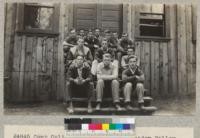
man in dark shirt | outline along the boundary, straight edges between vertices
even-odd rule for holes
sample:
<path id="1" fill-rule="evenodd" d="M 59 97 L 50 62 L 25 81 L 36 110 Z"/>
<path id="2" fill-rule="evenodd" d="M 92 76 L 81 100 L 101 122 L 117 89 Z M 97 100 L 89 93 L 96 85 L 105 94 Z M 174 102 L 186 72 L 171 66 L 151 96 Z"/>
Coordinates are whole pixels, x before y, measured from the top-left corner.
<path id="1" fill-rule="evenodd" d="M 99 46 L 100 47 L 103 37 L 101 36 L 101 32 L 99 28 L 96 28 L 94 34 L 95 44 Z"/>
<path id="2" fill-rule="evenodd" d="M 74 60 L 78 55 L 82 55 L 84 58 L 84 64 L 88 66 L 92 66 L 91 65 L 93 58 L 93 57 L 89 48 L 85 46 L 84 47 L 84 42 L 83 38 L 78 38 L 77 45 L 74 47 L 70 48 L 67 58 L 67 64 L 68 68 L 72 63 L 73 65 Z"/>
<path id="3" fill-rule="evenodd" d="M 93 89 L 93 83 L 91 81 L 91 77 L 90 68 L 86 66 L 84 66 L 84 60 L 83 56 L 80 56 L 80 55 L 76 57 L 76 63 L 71 66 L 70 67 L 67 74 L 68 81 L 67 85 L 68 91 L 68 101 L 70 102 L 68 110 L 70 114 L 74 112 L 73 107 L 72 98 L 77 92 L 77 95 L 84 95 L 86 94 L 88 98 L 88 113 L 91 113 L 92 111 L 91 100 Z"/>
<path id="4" fill-rule="evenodd" d="M 64 47 L 64 49 L 68 49 L 75 46 L 77 44 L 77 40 L 78 40 L 77 34 L 75 29 L 71 29 L 68 36 L 67 37 L 63 43 Z"/>
<path id="5" fill-rule="evenodd" d="M 122 56 L 126 54 L 127 54 L 127 50 L 128 46 L 132 46 L 133 45 L 133 41 L 128 38 L 128 34 L 127 33 L 123 33 L 122 36 L 122 37 L 119 41 L 120 49 L 119 47 L 121 54 L 122 52 Z"/>
<path id="6" fill-rule="evenodd" d="M 86 45 L 90 50 L 93 56 L 94 56 L 95 52 L 95 51 L 98 47 L 98 45 L 96 45 L 95 35 L 94 37 L 92 30 L 89 30 L 87 35 L 85 39 L 84 40 Z"/>
<path id="7" fill-rule="evenodd" d="M 137 57 L 135 56 L 130 56 L 129 59 L 129 67 L 125 70 L 123 71 L 122 76 L 122 80 L 125 84 L 124 89 L 124 93 L 126 108 L 127 110 L 131 110 L 133 108 L 130 105 L 131 99 L 131 95 L 134 89 L 136 91 L 138 99 L 138 103 L 140 108 L 143 108 L 143 104 L 144 102 L 143 98 L 144 92 L 144 84 L 143 86 L 144 78 L 144 73 L 139 68 L 137 65 Z"/>
<path id="8" fill-rule="evenodd" d="M 68 56 L 70 48 L 76 46 L 77 44 L 78 36 L 77 38 L 76 30 L 75 29 L 71 29 L 68 36 L 67 37 L 63 42 L 63 46 L 64 58 L 65 72 L 66 74 L 66 70 L 67 71 L 69 66 L 68 65 Z"/>
<path id="9" fill-rule="evenodd" d="M 78 36 L 77 37 L 85 39 L 86 35 L 85 37 L 85 33 L 84 29 L 80 29 L 79 32 Z"/>
<path id="10" fill-rule="evenodd" d="M 127 50 L 127 55 L 124 55 L 121 60 L 121 66 L 123 70 L 127 69 L 129 66 L 129 62 L 128 64 L 129 60 L 128 62 L 130 56 L 136 55 L 135 54 L 135 48 L 133 47 L 128 47 Z M 140 62 L 139 57 L 137 60 L 137 66 L 139 66 Z"/>

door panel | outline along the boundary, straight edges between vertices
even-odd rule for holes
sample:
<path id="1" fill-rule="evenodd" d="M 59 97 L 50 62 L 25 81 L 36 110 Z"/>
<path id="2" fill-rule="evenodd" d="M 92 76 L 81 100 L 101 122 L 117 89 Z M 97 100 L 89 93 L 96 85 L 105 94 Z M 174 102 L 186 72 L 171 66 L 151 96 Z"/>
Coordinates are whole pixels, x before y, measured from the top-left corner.
<path id="1" fill-rule="evenodd" d="M 120 33 L 122 32 L 122 5 L 100 4 L 102 5 L 92 4 L 75 4 L 74 7 L 74 26 L 77 30 L 82 29 L 89 29 L 89 28 L 93 29 L 97 27 L 98 27 L 104 30 L 104 29 L 108 29 L 112 31 L 116 31 Z"/>
<path id="2" fill-rule="evenodd" d="M 74 26 L 77 30 L 81 29 L 85 29 L 94 28 L 96 27 L 96 6 L 97 8 L 96 4 L 75 4 L 74 7 Z"/>

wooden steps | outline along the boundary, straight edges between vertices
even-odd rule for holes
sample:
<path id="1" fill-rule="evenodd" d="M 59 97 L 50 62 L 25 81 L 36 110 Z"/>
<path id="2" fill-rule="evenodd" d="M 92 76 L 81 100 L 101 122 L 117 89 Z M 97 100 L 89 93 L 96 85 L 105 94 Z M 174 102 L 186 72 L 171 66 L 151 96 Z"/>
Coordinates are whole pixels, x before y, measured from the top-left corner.
<path id="1" fill-rule="evenodd" d="M 101 110 L 97 111 L 96 109 L 95 111 L 96 102 L 94 102 L 92 103 L 93 107 L 93 112 L 89 114 L 92 115 L 150 115 L 157 110 L 157 108 L 151 105 L 153 100 L 154 99 L 148 96 L 145 96 L 144 99 L 144 107 L 140 109 L 138 106 L 136 98 L 132 104 L 132 110 L 127 110 L 123 107 L 125 106 L 123 100 L 124 102 L 124 98 L 122 97 L 120 97 L 120 104 L 122 108 L 122 110 L 121 111 L 117 111 L 114 107 L 112 102 L 112 98 L 104 98 L 101 106 Z M 88 114 L 87 111 L 87 98 L 73 98 L 74 104 L 74 114 Z"/>
<path id="2" fill-rule="evenodd" d="M 126 109 L 122 107 L 122 110 L 121 111 L 117 111 L 114 107 L 105 107 L 101 108 L 101 110 L 96 111 L 94 107 L 93 110 L 93 112 L 88 115 L 150 115 L 157 110 L 157 108 L 153 106 L 148 106 L 150 107 L 144 107 L 141 109 L 137 107 L 133 107 L 133 109 L 131 110 L 126 110 Z M 85 108 L 75 107 L 74 109 L 74 113 L 73 113 L 74 115 L 78 114 L 76 115 L 80 114 L 85 115 L 83 114 L 88 114 L 87 112 L 87 108 L 83 107 Z"/>

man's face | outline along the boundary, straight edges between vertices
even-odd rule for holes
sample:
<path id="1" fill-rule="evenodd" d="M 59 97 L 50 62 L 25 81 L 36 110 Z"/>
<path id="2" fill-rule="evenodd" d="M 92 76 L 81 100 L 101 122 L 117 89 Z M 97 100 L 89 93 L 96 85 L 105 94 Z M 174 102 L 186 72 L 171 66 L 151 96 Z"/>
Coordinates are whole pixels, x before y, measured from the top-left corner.
<path id="1" fill-rule="evenodd" d="M 107 49 L 108 45 L 107 41 L 102 41 L 102 47 L 103 49 Z"/>
<path id="2" fill-rule="evenodd" d="M 77 65 L 78 67 L 82 67 L 83 65 L 83 63 L 84 61 L 82 56 L 78 56 L 76 60 Z"/>
<path id="3" fill-rule="evenodd" d="M 133 55 L 134 55 L 134 53 L 133 49 L 128 49 L 127 52 L 128 56 Z"/>
<path id="4" fill-rule="evenodd" d="M 80 36 L 84 36 L 84 30 L 80 30 L 80 34 L 79 32 Z"/>
<path id="5" fill-rule="evenodd" d="M 78 46 L 83 46 L 84 44 L 84 40 L 83 39 L 79 39 L 77 42 Z"/>
<path id="6" fill-rule="evenodd" d="M 118 39 L 118 33 L 114 32 L 116 33 L 113 33 L 114 38 Z"/>
<path id="7" fill-rule="evenodd" d="M 95 35 L 98 36 L 100 35 L 100 30 L 98 29 L 95 30 Z"/>
<path id="8" fill-rule="evenodd" d="M 90 39 L 93 35 L 92 32 L 88 32 L 88 36 Z"/>
<path id="9" fill-rule="evenodd" d="M 77 31 L 73 30 L 70 32 L 70 36 L 76 37 L 74 36 L 76 36 L 76 32 Z"/>
<path id="10" fill-rule="evenodd" d="M 111 35 L 110 33 L 105 33 L 105 38 L 108 39 L 112 36 Z"/>
<path id="11" fill-rule="evenodd" d="M 109 57 L 104 57 L 103 60 L 104 66 L 107 67 L 109 66 L 111 62 L 111 58 Z"/>
<path id="12" fill-rule="evenodd" d="M 122 39 L 126 39 L 127 40 L 128 39 L 128 35 L 124 34 L 123 36 L 122 34 Z"/>
<path id="13" fill-rule="evenodd" d="M 136 67 L 137 59 L 135 58 L 131 58 L 129 61 L 129 65 L 131 68 L 135 68 Z"/>

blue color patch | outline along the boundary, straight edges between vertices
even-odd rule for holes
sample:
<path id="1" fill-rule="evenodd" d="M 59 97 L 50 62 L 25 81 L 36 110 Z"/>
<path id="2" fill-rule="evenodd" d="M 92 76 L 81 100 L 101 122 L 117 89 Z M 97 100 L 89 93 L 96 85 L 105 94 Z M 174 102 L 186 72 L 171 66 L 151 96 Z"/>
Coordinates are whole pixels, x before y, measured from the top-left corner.
<path id="1" fill-rule="evenodd" d="M 116 124 L 115 127 L 115 129 L 119 130 L 123 130 L 123 124 Z"/>
<path id="2" fill-rule="evenodd" d="M 123 129 L 125 130 L 129 130 L 130 128 L 130 124 L 123 124 Z"/>

